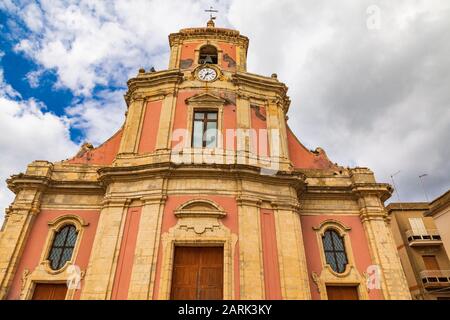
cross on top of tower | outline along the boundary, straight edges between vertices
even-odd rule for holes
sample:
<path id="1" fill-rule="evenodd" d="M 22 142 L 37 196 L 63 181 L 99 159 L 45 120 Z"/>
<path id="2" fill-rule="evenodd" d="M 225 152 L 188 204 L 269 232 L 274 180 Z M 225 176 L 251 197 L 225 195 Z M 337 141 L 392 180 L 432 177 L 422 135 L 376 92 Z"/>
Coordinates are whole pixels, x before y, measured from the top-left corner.
<path id="1" fill-rule="evenodd" d="M 214 21 L 216 18 L 217 17 L 213 16 L 213 13 L 217 13 L 218 11 L 219 10 L 215 10 L 211 5 L 210 8 L 206 10 L 204 10 L 204 11 L 209 13 L 210 15 L 210 19 L 207 23 L 207 27 L 215 27 Z"/>

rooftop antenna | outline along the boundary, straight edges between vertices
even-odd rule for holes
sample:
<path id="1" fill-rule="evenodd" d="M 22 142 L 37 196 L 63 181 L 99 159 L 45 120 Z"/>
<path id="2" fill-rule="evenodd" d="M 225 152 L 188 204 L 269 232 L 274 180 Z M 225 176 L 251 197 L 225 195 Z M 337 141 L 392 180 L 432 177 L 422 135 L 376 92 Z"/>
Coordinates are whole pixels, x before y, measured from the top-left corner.
<path id="1" fill-rule="evenodd" d="M 395 183 L 394 176 L 400 173 L 401 172 L 400 170 L 395 173 L 390 175 L 395 191 L 397 195 L 398 202 L 401 202 L 399 193 L 397 187 Z"/>
<path id="2" fill-rule="evenodd" d="M 429 201 L 429 200 L 426 190 L 424 182 L 422 178 L 426 177 L 427 176 L 429 175 L 425 173 L 426 174 L 419 175 L 419 179 L 420 179 L 423 191 L 425 195 L 425 197 L 427 201 L 428 203 Z"/>
<path id="3" fill-rule="evenodd" d="M 390 175 L 394 188 L 395 191 L 397 195 L 397 197 L 401 210 L 403 210 L 402 205 L 400 198 L 399 192 L 397 187 L 395 183 L 394 176 L 395 176 L 401 172 L 400 170 L 395 173 Z"/>
<path id="4" fill-rule="evenodd" d="M 206 12 L 210 14 L 210 19 L 207 24 L 208 27 L 213 27 L 215 26 L 214 21 L 216 18 L 216 16 L 213 16 L 213 13 L 217 13 L 218 11 L 219 10 L 215 10 L 211 5 L 210 8 L 206 10 L 203 10 Z"/>

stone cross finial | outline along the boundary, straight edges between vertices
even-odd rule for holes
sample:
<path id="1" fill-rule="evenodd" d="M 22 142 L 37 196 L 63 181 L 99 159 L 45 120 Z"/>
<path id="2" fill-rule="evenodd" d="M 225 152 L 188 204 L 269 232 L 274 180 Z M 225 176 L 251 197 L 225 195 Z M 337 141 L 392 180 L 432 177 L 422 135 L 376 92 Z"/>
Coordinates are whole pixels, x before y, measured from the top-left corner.
<path id="1" fill-rule="evenodd" d="M 211 27 L 211 28 L 215 27 L 215 25 L 214 21 L 216 18 L 217 17 L 213 16 L 213 12 L 214 12 L 218 13 L 217 12 L 219 11 L 212 8 L 214 7 L 210 6 L 210 9 L 205 10 L 205 12 L 209 12 L 210 14 L 210 19 L 207 23 L 207 27 Z"/>

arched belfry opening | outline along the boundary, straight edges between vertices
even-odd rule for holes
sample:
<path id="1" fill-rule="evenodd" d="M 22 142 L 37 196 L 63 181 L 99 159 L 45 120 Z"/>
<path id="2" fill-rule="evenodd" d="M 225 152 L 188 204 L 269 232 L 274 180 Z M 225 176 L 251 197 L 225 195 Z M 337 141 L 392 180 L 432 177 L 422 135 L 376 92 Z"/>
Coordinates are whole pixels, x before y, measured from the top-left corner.
<path id="1" fill-rule="evenodd" d="M 199 60 L 198 63 L 201 64 L 217 64 L 218 62 L 218 53 L 217 48 L 211 45 L 206 45 L 200 48 L 199 56 Z"/>

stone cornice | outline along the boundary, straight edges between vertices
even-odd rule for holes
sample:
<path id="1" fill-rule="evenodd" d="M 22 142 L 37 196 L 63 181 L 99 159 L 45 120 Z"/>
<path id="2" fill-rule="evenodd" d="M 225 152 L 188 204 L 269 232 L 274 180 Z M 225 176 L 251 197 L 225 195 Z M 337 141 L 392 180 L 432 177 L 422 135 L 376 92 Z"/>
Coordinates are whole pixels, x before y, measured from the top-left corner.
<path id="1" fill-rule="evenodd" d="M 276 96 L 269 100 L 270 103 L 275 103 L 281 105 L 285 112 L 289 110 L 290 100 L 287 95 L 288 87 L 283 83 L 275 79 L 245 72 L 238 72 L 233 74 L 231 80 L 234 85 L 240 87 L 244 88 L 246 87 L 255 89 L 259 91 L 268 92 L 273 92 Z M 246 93 L 240 89 L 237 94 L 242 97 L 247 98 L 251 97 L 251 93 Z"/>
<path id="2" fill-rule="evenodd" d="M 354 193 L 360 197 L 364 197 L 364 196 L 373 194 L 380 198 L 382 202 L 386 201 L 392 195 L 393 189 L 389 184 L 385 183 L 353 183 L 351 186 L 352 192 Z"/>
<path id="3" fill-rule="evenodd" d="M 10 190 L 16 194 L 21 190 L 28 188 L 35 188 L 40 190 L 44 190 L 49 186 L 51 178 L 47 176 L 28 175 L 21 173 L 20 174 L 14 175 L 7 179 L 7 186 Z"/>
<path id="4" fill-rule="evenodd" d="M 230 102 L 221 97 L 208 92 L 207 93 L 203 93 L 192 96 L 186 99 L 185 102 L 187 105 L 192 104 L 192 105 L 203 104 L 223 105 L 228 103 Z"/>
<path id="5" fill-rule="evenodd" d="M 450 190 L 449 190 L 434 200 L 429 204 L 429 211 L 425 212 L 425 216 L 437 216 L 445 210 L 445 208 L 449 207 L 450 205 Z"/>
<path id="6" fill-rule="evenodd" d="M 14 175 L 7 179 L 7 187 L 16 194 L 21 190 L 28 188 L 35 188 L 41 190 L 54 191 L 57 189 L 59 193 L 63 191 L 66 193 L 93 193 L 91 192 L 100 193 L 104 192 L 102 185 L 97 181 L 69 180 L 56 180 L 49 177 L 38 176 L 23 174 L 17 174 L 19 175 Z"/>
<path id="7" fill-rule="evenodd" d="M 136 77 L 132 78 L 127 81 L 128 90 L 124 97 L 128 106 L 132 100 L 132 99 L 145 98 L 145 95 L 137 96 L 133 96 L 137 89 L 150 89 L 148 88 L 157 89 L 154 87 L 160 86 L 166 84 L 171 84 L 173 85 L 181 83 L 183 80 L 184 74 L 178 69 L 174 69 L 170 70 L 166 70 L 157 72 L 145 73 L 140 74 Z M 155 94 L 161 95 L 160 90 Z"/>
<path id="8" fill-rule="evenodd" d="M 424 202 L 393 202 L 386 206 L 386 208 L 390 214 L 393 211 L 425 211 L 429 209 L 430 207 L 428 203 Z"/>
<path id="9" fill-rule="evenodd" d="M 344 195 L 354 198 L 363 197 L 367 195 L 373 194 L 380 198 L 383 202 L 389 198 L 392 193 L 392 189 L 389 184 L 381 183 L 353 183 L 353 184 L 341 186 L 331 185 L 330 186 L 324 185 L 307 185 L 305 192 L 308 196 L 323 197 L 329 198 L 332 197 L 341 197 Z"/>
<path id="10" fill-rule="evenodd" d="M 170 47 L 180 43 L 185 40 L 222 40 L 228 42 L 234 43 L 243 46 L 247 50 L 248 48 L 249 40 L 247 37 L 240 34 L 239 31 L 230 29 L 222 28 L 186 28 L 181 30 L 177 33 L 173 33 L 169 35 L 169 41 Z"/>
<path id="11" fill-rule="evenodd" d="M 98 170 L 99 175 L 99 179 L 105 186 L 112 181 L 121 180 L 132 180 L 158 176 L 182 178 L 183 177 L 198 177 L 202 176 L 209 177 L 217 177 L 223 179 L 244 179 L 268 183 L 273 183 L 289 185 L 293 186 L 297 190 L 302 190 L 304 187 L 304 175 L 298 172 L 279 172 L 273 176 L 260 174 L 260 168 L 255 166 L 235 164 L 231 165 L 205 164 L 194 165 L 196 164 L 177 165 L 170 162 L 160 163 L 136 166 L 116 167 L 105 167 Z"/>

